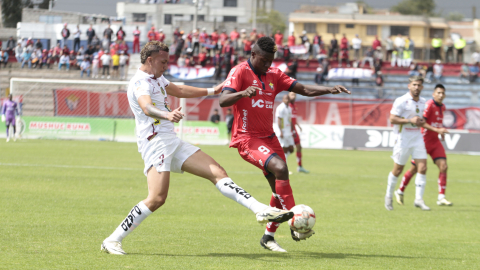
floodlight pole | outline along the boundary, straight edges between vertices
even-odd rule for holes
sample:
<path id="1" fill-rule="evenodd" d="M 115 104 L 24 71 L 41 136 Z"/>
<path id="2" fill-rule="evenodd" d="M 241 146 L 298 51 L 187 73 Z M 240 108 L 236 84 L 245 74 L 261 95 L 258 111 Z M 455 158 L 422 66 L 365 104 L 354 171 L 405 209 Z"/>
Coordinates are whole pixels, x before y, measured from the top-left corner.
<path id="1" fill-rule="evenodd" d="M 256 27 L 257 21 L 256 23 L 257 17 L 257 0 L 253 0 L 253 15 L 252 24 L 252 28 L 255 29 Z"/>
<path id="2" fill-rule="evenodd" d="M 194 30 L 197 29 L 197 25 L 198 11 L 198 4 L 200 0 L 196 0 L 195 2 L 194 0 L 194 9 L 195 7 L 194 15 L 194 19 L 193 28 Z"/>

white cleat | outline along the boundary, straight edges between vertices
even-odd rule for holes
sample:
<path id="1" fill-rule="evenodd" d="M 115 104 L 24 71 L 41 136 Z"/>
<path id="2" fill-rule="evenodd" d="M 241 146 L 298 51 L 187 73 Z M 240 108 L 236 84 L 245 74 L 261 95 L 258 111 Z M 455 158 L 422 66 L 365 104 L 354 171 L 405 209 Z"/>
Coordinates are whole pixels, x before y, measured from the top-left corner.
<path id="1" fill-rule="evenodd" d="M 424 211 L 430 211 L 430 208 L 423 202 L 425 201 L 421 199 L 419 200 L 415 200 L 414 202 L 414 206 L 419 208 Z"/>
<path id="2" fill-rule="evenodd" d="M 257 222 L 262 225 L 271 222 L 283 223 L 283 222 L 287 221 L 292 218 L 294 214 L 293 212 L 272 207 L 267 207 L 267 208 L 260 212 L 256 213 Z"/>
<path id="3" fill-rule="evenodd" d="M 385 200 L 385 207 L 388 211 L 392 211 L 393 210 L 392 199 L 391 197 L 387 197 L 386 195 Z"/>
<path id="4" fill-rule="evenodd" d="M 404 193 L 399 190 L 396 190 L 394 193 L 394 194 L 396 198 L 397 203 L 401 205 L 404 205 Z"/>
<path id="5" fill-rule="evenodd" d="M 302 233 L 291 230 L 291 235 L 294 241 L 306 240 L 306 239 L 311 237 L 314 233 L 315 234 L 314 230 L 311 230 L 305 233 Z"/>
<path id="6" fill-rule="evenodd" d="M 309 174 L 309 171 L 304 168 L 300 166 L 297 168 L 298 173 L 299 172 L 302 173 Z"/>
<path id="7" fill-rule="evenodd" d="M 122 245 L 121 242 L 117 241 L 110 241 L 104 240 L 101 246 L 101 251 L 109 254 L 120 255 L 126 255 L 125 251 L 122 249 Z"/>
<path id="8" fill-rule="evenodd" d="M 277 252 L 288 252 L 280 246 L 274 239 L 272 236 L 268 235 L 264 235 L 261 239 L 260 242 L 261 246 L 265 248 L 266 249 Z"/>
<path id="9" fill-rule="evenodd" d="M 449 201 L 445 198 L 441 198 L 443 199 L 437 201 L 437 205 L 440 206 L 453 206 L 453 203 Z"/>

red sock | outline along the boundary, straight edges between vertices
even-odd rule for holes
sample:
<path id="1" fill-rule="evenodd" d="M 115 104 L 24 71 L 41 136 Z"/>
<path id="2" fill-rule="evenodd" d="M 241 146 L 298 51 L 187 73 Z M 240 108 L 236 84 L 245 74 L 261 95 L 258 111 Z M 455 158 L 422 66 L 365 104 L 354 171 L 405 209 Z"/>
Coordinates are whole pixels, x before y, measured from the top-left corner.
<path id="1" fill-rule="evenodd" d="M 439 190 L 439 194 L 445 194 L 446 185 L 446 181 L 447 175 L 446 173 L 440 173 L 439 175 L 438 182 Z"/>
<path id="2" fill-rule="evenodd" d="M 275 187 L 277 195 L 283 209 L 288 210 L 294 207 L 295 203 L 291 187 L 289 181 L 290 180 L 278 180 L 277 178 Z"/>
<path id="3" fill-rule="evenodd" d="M 403 177 L 399 188 L 403 193 L 405 189 L 413 175 L 409 172 L 411 171 L 407 171 L 404 175 L 404 177 Z"/>
<path id="4" fill-rule="evenodd" d="M 297 151 L 296 153 L 297 159 L 297 163 L 299 167 L 302 167 L 302 153 Z"/>
<path id="5" fill-rule="evenodd" d="M 267 231 L 275 233 L 280 224 L 280 223 L 273 222 L 269 222 L 266 226 Z M 270 202 L 270 206 L 273 207 L 275 207 L 279 209 L 282 209 L 282 206 L 279 199 L 272 195 Z"/>

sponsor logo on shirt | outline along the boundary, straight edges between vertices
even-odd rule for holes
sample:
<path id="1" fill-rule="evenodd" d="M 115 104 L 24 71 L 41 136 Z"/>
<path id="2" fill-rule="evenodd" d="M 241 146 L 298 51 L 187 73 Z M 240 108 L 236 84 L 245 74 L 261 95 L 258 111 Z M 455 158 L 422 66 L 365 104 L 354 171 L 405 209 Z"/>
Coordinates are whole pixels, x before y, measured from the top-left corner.
<path id="1" fill-rule="evenodd" d="M 233 74 L 236 70 L 236 68 L 234 68 L 230 71 L 229 76 L 233 75 Z"/>
<path id="2" fill-rule="evenodd" d="M 273 92 L 274 90 L 274 85 L 271 81 L 269 84 L 269 85 L 272 90 Z"/>
<path id="3" fill-rule="evenodd" d="M 141 85 L 141 81 L 140 80 L 136 82 L 135 81 L 135 86 L 138 87 Z"/>
<path id="4" fill-rule="evenodd" d="M 230 81 L 225 82 L 224 86 L 227 86 L 231 85 L 231 81 L 229 80 Z"/>
<path id="5" fill-rule="evenodd" d="M 247 115 L 248 111 L 245 109 L 243 109 L 243 115 L 242 122 L 243 122 L 242 126 L 243 132 L 247 132 Z"/>
<path id="6" fill-rule="evenodd" d="M 256 86 L 258 86 L 257 81 L 258 80 L 253 80 L 253 83 L 252 84 Z"/>
<path id="7" fill-rule="evenodd" d="M 80 101 L 80 98 L 72 94 L 73 95 L 69 95 L 65 100 L 66 104 L 70 111 L 74 111 L 77 107 Z"/>
<path id="8" fill-rule="evenodd" d="M 260 99 L 256 101 L 252 99 L 252 107 L 256 107 L 263 108 L 264 106 L 264 101 L 261 99 Z"/>

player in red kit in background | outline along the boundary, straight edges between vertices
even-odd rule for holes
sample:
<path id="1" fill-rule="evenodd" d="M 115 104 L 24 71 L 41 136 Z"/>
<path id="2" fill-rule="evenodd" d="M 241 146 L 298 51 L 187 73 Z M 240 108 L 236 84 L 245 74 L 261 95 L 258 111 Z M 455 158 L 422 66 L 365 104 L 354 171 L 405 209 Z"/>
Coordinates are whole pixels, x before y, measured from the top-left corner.
<path id="1" fill-rule="evenodd" d="M 344 86 L 327 87 L 321 86 L 305 86 L 285 74 L 277 68 L 270 68 L 277 48 L 273 39 L 269 37 L 261 37 L 254 45 L 249 59 L 232 69 L 225 82 L 219 101 L 221 107 L 233 106 L 234 118 L 230 147 L 236 148 L 243 159 L 262 170 L 269 183 L 273 194 L 269 205 L 282 209 L 290 209 L 295 206 L 295 202 L 289 180 L 289 173 L 283 150 L 273 130 L 273 107 L 276 94 L 286 90 L 306 96 L 318 96 L 328 94 L 350 93 Z M 279 224 L 269 222 L 264 235 L 260 241 L 261 246 L 272 251 L 286 252 L 273 238 Z M 295 241 L 303 240 L 313 235 L 313 230 L 306 233 L 300 233 L 291 231 L 292 237 Z"/>
<path id="2" fill-rule="evenodd" d="M 133 32 L 134 39 L 133 42 L 133 53 L 139 53 L 140 51 L 140 36 L 141 32 L 139 31 L 139 27 L 137 26 L 135 30 Z"/>
<path id="3" fill-rule="evenodd" d="M 429 154 L 440 171 L 438 181 L 439 194 L 438 196 L 437 205 L 442 206 L 451 206 L 454 204 L 445 198 L 445 194 L 447 174 L 447 166 L 445 150 L 438 137 L 439 133 L 448 133 L 446 129 L 443 126 L 443 115 L 446 108 L 443 101 L 446 96 L 445 93 L 445 87 L 441 84 L 437 84 L 435 87 L 432 99 L 426 102 L 423 115 L 426 121 L 426 123 L 437 129 L 437 131 L 432 131 L 422 128 L 422 132 L 427 152 Z M 403 205 L 403 193 L 410 180 L 417 172 L 416 164 L 412 160 L 412 167 L 405 173 L 399 188 L 395 193 L 396 199 L 399 204 Z M 444 139 L 444 135 L 442 135 L 442 140 Z"/>
<path id="4" fill-rule="evenodd" d="M 294 141 L 296 148 L 297 163 L 298 167 L 297 166 L 297 171 L 303 173 L 309 173 L 309 171 L 303 168 L 302 163 L 302 156 L 300 138 L 298 132 L 296 128 L 298 126 L 299 130 L 302 131 L 302 127 L 298 124 L 297 119 L 297 109 L 295 105 L 296 96 L 295 92 L 290 92 L 289 95 L 289 101 L 290 99 L 289 107 L 291 108 L 292 114 L 292 121 L 291 125 L 292 125 L 294 131 L 293 134 Z"/>
<path id="5" fill-rule="evenodd" d="M 155 27 L 152 26 L 150 31 L 148 31 L 147 35 L 148 41 L 152 41 L 158 39 L 156 38 Z"/>

